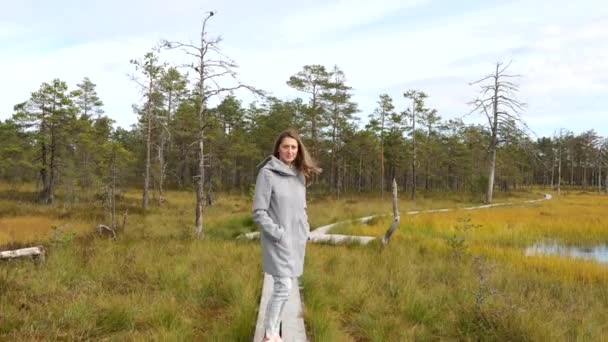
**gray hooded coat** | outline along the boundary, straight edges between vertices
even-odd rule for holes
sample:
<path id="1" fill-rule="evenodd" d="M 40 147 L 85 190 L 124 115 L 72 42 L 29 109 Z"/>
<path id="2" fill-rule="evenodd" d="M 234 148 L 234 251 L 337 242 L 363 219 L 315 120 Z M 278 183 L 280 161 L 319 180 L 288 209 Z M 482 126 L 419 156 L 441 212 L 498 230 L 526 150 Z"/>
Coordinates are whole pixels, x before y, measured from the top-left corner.
<path id="1" fill-rule="evenodd" d="M 290 168 L 274 156 L 270 156 L 263 162 L 263 166 L 259 171 L 256 183 L 252 214 L 254 220 L 260 229 L 263 267 L 264 272 L 276 276 L 297 277 L 302 276 L 306 245 L 310 229 L 306 212 L 306 192 L 305 179 L 302 173 L 295 168 Z"/>

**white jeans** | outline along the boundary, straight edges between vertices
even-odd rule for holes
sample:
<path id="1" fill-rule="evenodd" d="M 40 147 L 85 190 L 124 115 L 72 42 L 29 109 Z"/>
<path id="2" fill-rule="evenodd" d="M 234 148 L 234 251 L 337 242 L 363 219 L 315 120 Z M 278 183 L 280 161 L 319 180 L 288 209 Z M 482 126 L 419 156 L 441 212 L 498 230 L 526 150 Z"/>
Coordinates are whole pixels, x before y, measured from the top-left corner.
<path id="1" fill-rule="evenodd" d="M 264 324 L 266 336 L 279 335 L 279 327 L 281 314 L 289 296 L 292 285 L 292 278 L 288 277 L 283 277 L 273 276 L 273 291 L 270 297 L 266 310 Z"/>

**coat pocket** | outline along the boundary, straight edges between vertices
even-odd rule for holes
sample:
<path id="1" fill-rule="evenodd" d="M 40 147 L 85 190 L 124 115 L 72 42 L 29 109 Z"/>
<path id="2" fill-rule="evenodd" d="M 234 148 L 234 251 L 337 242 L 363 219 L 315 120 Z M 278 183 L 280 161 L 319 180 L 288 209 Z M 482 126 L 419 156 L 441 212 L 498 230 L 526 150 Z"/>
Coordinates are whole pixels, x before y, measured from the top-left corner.
<path id="1" fill-rule="evenodd" d="M 308 222 L 306 218 L 302 216 L 299 220 L 298 224 L 297 235 L 298 233 L 297 240 L 302 241 L 307 241 L 309 237 L 310 231 L 310 227 Z"/>
<path id="2" fill-rule="evenodd" d="M 289 263 L 292 258 L 291 254 L 293 247 L 292 237 L 288 234 L 284 234 L 279 241 L 273 242 L 277 253 L 277 255 L 281 262 Z"/>

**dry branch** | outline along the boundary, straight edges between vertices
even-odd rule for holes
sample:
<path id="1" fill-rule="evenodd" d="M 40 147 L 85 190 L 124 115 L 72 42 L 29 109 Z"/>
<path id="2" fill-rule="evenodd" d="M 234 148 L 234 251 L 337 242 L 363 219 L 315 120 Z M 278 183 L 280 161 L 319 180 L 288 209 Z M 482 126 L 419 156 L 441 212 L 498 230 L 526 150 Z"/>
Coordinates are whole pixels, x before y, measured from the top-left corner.
<path id="1" fill-rule="evenodd" d="M 96 229 L 97 229 L 97 231 L 100 236 L 105 236 L 103 235 L 109 236 L 114 240 L 116 240 L 116 231 L 110 227 L 107 226 L 102 224 L 99 224 Z"/>

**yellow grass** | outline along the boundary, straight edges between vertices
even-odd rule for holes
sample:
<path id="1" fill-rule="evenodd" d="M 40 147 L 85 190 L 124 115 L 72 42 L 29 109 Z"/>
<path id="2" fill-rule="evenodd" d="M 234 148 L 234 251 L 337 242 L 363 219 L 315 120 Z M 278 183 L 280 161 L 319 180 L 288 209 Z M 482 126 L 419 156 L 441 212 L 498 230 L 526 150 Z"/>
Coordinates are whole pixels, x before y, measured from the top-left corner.
<path id="1" fill-rule="evenodd" d="M 50 227 L 58 223 L 46 217 L 17 217 L 15 218 L 0 218 L 0 245 L 12 242 L 29 242 L 48 238 L 51 230 Z"/>
<path id="2" fill-rule="evenodd" d="M 456 228 L 462 219 L 469 218 L 472 225 L 481 225 L 481 227 L 471 229 L 467 236 L 473 241 L 489 243 L 498 243 L 521 246 L 544 239 L 570 243 L 589 244 L 608 241 L 608 218 L 605 214 L 608 210 L 608 199 L 607 195 L 585 194 L 561 197 L 555 197 L 551 200 L 528 204 L 524 203 L 476 210 L 455 210 L 447 212 L 431 213 L 422 213 L 415 215 L 406 215 L 406 210 L 401 210 L 401 221 L 397 231 L 410 230 L 415 233 L 443 236 L 454 233 Z M 380 236 L 386 231 L 392 220 L 392 214 L 381 218 L 369 225 L 364 225 L 353 223 L 344 225 L 334 230 L 336 232 L 346 232 L 357 235 L 365 235 Z"/>

